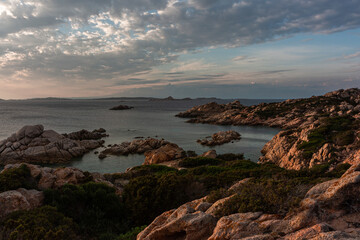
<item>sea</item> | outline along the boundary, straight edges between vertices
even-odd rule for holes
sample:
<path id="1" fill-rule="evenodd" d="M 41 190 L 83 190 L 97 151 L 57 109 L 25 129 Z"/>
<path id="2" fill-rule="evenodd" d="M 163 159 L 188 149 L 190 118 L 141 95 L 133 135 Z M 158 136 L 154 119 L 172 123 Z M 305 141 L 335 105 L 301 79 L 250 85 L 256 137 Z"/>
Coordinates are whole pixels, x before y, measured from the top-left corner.
<path id="1" fill-rule="evenodd" d="M 105 138 L 105 146 L 112 144 L 118 144 L 125 141 L 131 141 L 138 137 L 145 137 L 161 138 L 177 144 L 185 150 L 191 150 L 199 154 L 212 149 L 216 150 L 218 154 L 229 153 L 243 153 L 247 159 L 256 162 L 261 154 L 261 148 L 281 129 L 253 126 L 222 126 L 206 124 L 198 124 L 186 123 L 186 119 L 175 117 L 176 114 L 192 107 L 210 102 L 227 103 L 235 99 L 202 99 L 180 100 L 157 100 L 146 98 L 117 98 L 95 99 L 65 99 L 47 98 L 45 99 L 17 100 L 0 101 L 0 140 L 5 139 L 25 125 L 41 124 L 47 129 L 51 129 L 61 133 L 67 133 L 83 129 L 90 130 L 105 128 L 110 136 Z M 109 156 L 101 161 L 94 152 L 103 150 L 99 148 L 84 155 L 67 164 L 55 165 L 46 165 L 51 167 L 70 166 L 78 168 L 85 171 L 105 173 L 124 172 L 127 168 L 140 165 L 144 162 L 144 155 L 136 154 L 125 156 Z M 217 131 L 235 130 L 241 134 L 241 140 L 214 147 L 203 146 L 197 143 L 196 139 L 206 138 Z M 248 106 L 265 102 L 271 102 L 280 100 L 238 99 L 241 103 Z M 130 110 L 111 111 L 109 108 L 122 104 L 134 107 Z"/>

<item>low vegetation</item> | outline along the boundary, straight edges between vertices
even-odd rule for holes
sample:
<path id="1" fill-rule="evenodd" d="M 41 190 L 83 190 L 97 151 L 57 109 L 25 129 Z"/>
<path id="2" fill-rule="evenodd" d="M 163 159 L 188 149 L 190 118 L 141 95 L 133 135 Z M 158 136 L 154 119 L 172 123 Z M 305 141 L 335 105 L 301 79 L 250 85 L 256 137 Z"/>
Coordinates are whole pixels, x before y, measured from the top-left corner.
<path id="1" fill-rule="evenodd" d="M 308 136 L 309 141 L 305 141 L 298 145 L 298 149 L 303 151 L 303 157 L 306 159 L 310 159 L 314 153 L 320 149 L 325 143 L 334 143 L 335 145 L 342 146 L 347 145 L 353 143 L 355 137 L 354 135 L 355 119 L 349 116 L 343 116 L 341 117 L 327 117 L 321 120 L 321 122 L 319 126 L 311 131 Z"/>
<path id="2" fill-rule="evenodd" d="M 36 183 L 35 179 L 33 179 L 30 173 L 30 169 L 24 164 L 19 167 L 20 168 L 7 169 L 0 174 L 0 192 L 8 191 L 10 190 L 14 190 L 20 188 L 32 189 L 36 188 Z"/>
<path id="3" fill-rule="evenodd" d="M 20 211 L 10 214 L 5 221 L 1 223 L 0 233 L 1 239 L 16 240 L 20 239 L 24 240 L 45 239 L 43 240 L 81 239 L 77 226 L 72 219 L 64 216 L 64 214 L 58 212 L 55 207 L 45 206 L 34 210 L 28 211 Z"/>
<path id="4" fill-rule="evenodd" d="M 118 179 L 125 179 L 129 181 L 120 197 L 115 194 L 115 189 L 103 184 L 91 182 L 80 185 L 66 185 L 59 189 L 45 191 L 45 206 L 31 211 L 22 211 L 12 214 L 0 224 L 5 239 L 89 239 L 112 240 L 135 240 L 137 234 L 156 217 L 163 212 L 177 207 L 186 202 L 208 195 L 208 201 L 214 202 L 221 198 L 235 194 L 217 213 L 218 217 L 238 212 L 257 211 L 272 213 L 283 214 L 296 208 L 308 189 L 317 183 L 341 176 L 349 166 L 343 164 L 329 172 L 330 165 L 321 165 L 309 170 L 296 171 L 286 170 L 269 163 L 265 164 L 258 164 L 244 159 L 243 155 L 226 154 L 214 159 L 199 157 L 183 159 L 182 166 L 188 167 L 182 170 L 156 165 L 138 166 L 124 174 L 109 174 L 105 177 L 110 181 L 114 182 Z M 227 190 L 232 184 L 245 178 L 252 179 L 233 192 Z M 7 179 L 13 179 L 12 173 L 16 176 L 28 177 L 26 168 L 21 167 L 25 174 L 18 175 L 17 171 L 8 172 Z M 19 184 L 15 186 L 24 186 L 21 179 Z"/>

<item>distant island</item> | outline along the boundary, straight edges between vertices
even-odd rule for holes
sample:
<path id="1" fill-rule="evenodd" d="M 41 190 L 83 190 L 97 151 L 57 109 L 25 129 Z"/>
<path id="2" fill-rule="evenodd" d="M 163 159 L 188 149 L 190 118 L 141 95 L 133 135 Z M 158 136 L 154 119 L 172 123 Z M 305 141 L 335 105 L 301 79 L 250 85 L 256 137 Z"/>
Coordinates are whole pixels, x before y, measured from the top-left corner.
<path id="1" fill-rule="evenodd" d="M 210 98 L 197 98 L 193 99 L 188 97 L 186 98 L 177 99 L 171 96 L 164 98 L 150 98 L 149 101 L 181 101 L 198 100 L 219 100 L 219 98 L 212 97 Z"/>
<path id="2" fill-rule="evenodd" d="M 108 110 L 127 110 L 135 108 L 130 106 L 124 105 L 120 105 L 113 107 Z"/>

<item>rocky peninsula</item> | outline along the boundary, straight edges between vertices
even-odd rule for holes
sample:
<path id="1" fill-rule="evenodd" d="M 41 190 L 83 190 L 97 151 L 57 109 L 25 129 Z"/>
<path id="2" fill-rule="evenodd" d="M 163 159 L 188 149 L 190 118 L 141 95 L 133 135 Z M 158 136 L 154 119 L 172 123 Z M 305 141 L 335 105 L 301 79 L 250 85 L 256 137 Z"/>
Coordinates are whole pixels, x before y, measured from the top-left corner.
<path id="1" fill-rule="evenodd" d="M 283 128 L 271 141 L 266 144 L 262 150 L 263 155 L 260 159 L 261 162 L 272 162 L 282 167 L 290 169 L 300 169 L 312 167 L 318 164 L 326 163 L 330 162 L 335 165 L 341 163 L 359 163 L 360 155 L 359 147 L 360 143 L 360 90 L 356 88 L 353 89 L 341 90 L 328 93 L 322 96 L 316 96 L 306 99 L 300 99 L 288 100 L 278 103 L 267 103 L 251 106 L 244 106 L 238 101 L 226 104 L 218 104 L 214 102 L 199 106 L 194 107 L 185 112 L 177 114 L 178 117 L 189 118 L 188 122 L 193 123 L 203 123 L 225 125 L 257 125 Z"/>
<path id="2" fill-rule="evenodd" d="M 67 162 L 76 157 L 81 157 L 86 153 L 101 146 L 105 142 L 100 138 L 107 137 L 105 129 L 98 129 L 91 132 L 84 130 L 67 134 L 60 134 L 52 130 L 44 130 L 43 125 L 35 125 L 33 126 L 25 126 L 15 133 L 0 142 L 0 164 L 3 165 L 11 163 L 27 162 L 30 163 L 58 163 Z"/>

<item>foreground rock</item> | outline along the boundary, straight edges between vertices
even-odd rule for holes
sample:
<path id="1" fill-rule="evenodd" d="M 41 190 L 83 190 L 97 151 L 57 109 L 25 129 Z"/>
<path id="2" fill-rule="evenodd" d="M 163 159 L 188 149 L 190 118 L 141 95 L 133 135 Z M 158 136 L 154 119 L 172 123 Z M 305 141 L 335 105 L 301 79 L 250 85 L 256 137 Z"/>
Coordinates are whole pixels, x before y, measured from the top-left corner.
<path id="1" fill-rule="evenodd" d="M 113 107 L 108 110 L 127 110 L 132 109 L 135 107 L 131 107 L 126 105 L 120 105 Z"/>
<path id="2" fill-rule="evenodd" d="M 169 143 L 157 149 L 145 152 L 146 159 L 145 157 L 144 165 L 157 164 L 166 162 L 179 159 L 186 157 L 186 152 L 181 148 L 177 145 L 173 143 Z"/>
<path id="3" fill-rule="evenodd" d="M 41 206 L 44 198 L 44 196 L 42 192 L 35 190 L 28 190 L 21 188 L 20 189 L 8 191 L 0 193 L 0 219 L 12 212 L 20 210 L 30 210 L 38 207 Z"/>
<path id="4" fill-rule="evenodd" d="M 218 219 L 214 216 L 216 207 L 220 207 L 229 197 L 225 199 L 221 199 L 214 203 L 206 202 L 206 198 L 204 198 L 187 203 L 175 210 L 171 210 L 160 215 L 144 230 L 137 236 L 137 240 L 166 239 L 188 239 L 211 240 L 234 239 L 241 240 L 257 239 L 270 240 L 281 239 L 285 240 L 320 239 L 360 239 L 360 199 L 353 196 L 359 196 L 360 192 L 360 165 L 353 165 L 341 178 L 322 183 L 316 185 L 308 191 L 305 197 L 301 202 L 300 207 L 288 213 L 285 217 L 278 215 L 259 212 L 238 213 L 227 216 L 223 216 Z"/>
<path id="5" fill-rule="evenodd" d="M 184 150 L 173 143 L 171 143 L 162 139 L 149 138 L 145 139 L 137 139 L 130 142 L 124 142 L 120 144 L 115 144 L 108 148 L 104 150 L 99 154 L 99 158 L 104 158 L 109 155 L 115 155 L 120 156 L 118 155 L 139 154 L 145 154 L 146 158 L 145 160 L 145 164 L 151 164 L 160 163 L 166 161 L 174 160 L 186 156 L 186 154 Z"/>
<path id="6" fill-rule="evenodd" d="M 0 219 L 12 212 L 20 210 L 30 210 L 41 206 L 43 202 L 44 196 L 42 190 L 51 189 L 58 189 L 67 184 L 72 184 L 76 185 L 85 183 L 91 181 L 105 184 L 116 189 L 116 194 L 120 196 L 123 191 L 124 183 L 110 182 L 102 174 L 85 172 L 75 168 L 70 167 L 58 168 L 55 169 L 26 163 L 22 163 L 20 164 L 9 164 L 5 166 L 1 173 L 10 169 L 19 168 L 24 164 L 29 168 L 32 180 L 35 184 L 34 187 L 39 190 L 31 189 L 33 190 L 20 189 L 8 191 L 0 193 Z"/>
<path id="7" fill-rule="evenodd" d="M 248 107 L 243 105 L 238 101 L 226 104 L 218 104 L 214 102 L 199 106 L 194 107 L 185 112 L 177 114 L 178 117 L 191 118 L 188 122 L 195 123 L 204 123 L 224 125 L 260 125 L 274 127 L 279 127 L 286 130 L 280 132 L 269 142 L 264 147 L 262 151 L 263 155 L 260 160 L 262 162 L 273 162 L 282 167 L 290 169 L 299 169 L 311 167 L 318 164 L 331 162 L 335 164 L 346 162 L 353 164 L 360 163 L 360 153 L 358 147 L 360 143 L 360 90 L 355 88 L 354 89 L 340 90 L 328 93 L 322 96 L 313 97 L 306 99 L 300 99 L 288 100 L 278 103 L 264 103 L 257 105 Z"/>
<path id="8" fill-rule="evenodd" d="M 91 150 L 99 147 L 105 142 L 100 138 L 106 136 L 104 129 L 95 130 L 91 132 L 84 130 L 77 132 L 62 135 L 52 130 L 44 130 L 43 125 L 37 125 L 33 126 L 25 126 L 8 138 L 0 142 L 0 164 L 4 164 L 21 162 L 38 163 L 56 163 L 67 162 L 76 157 L 80 157 Z"/>
<path id="9" fill-rule="evenodd" d="M 228 130 L 230 131 L 222 131 L 212 134 L 212 136 L 204 139 L 201 139 L 197 140 L 197 142 L 203 145 L 210 146 L 221 145 L 230 142 L 234 140 L 239 140 L 241 139 L 241 135 L 237 132 L 233 130 Z"/>

